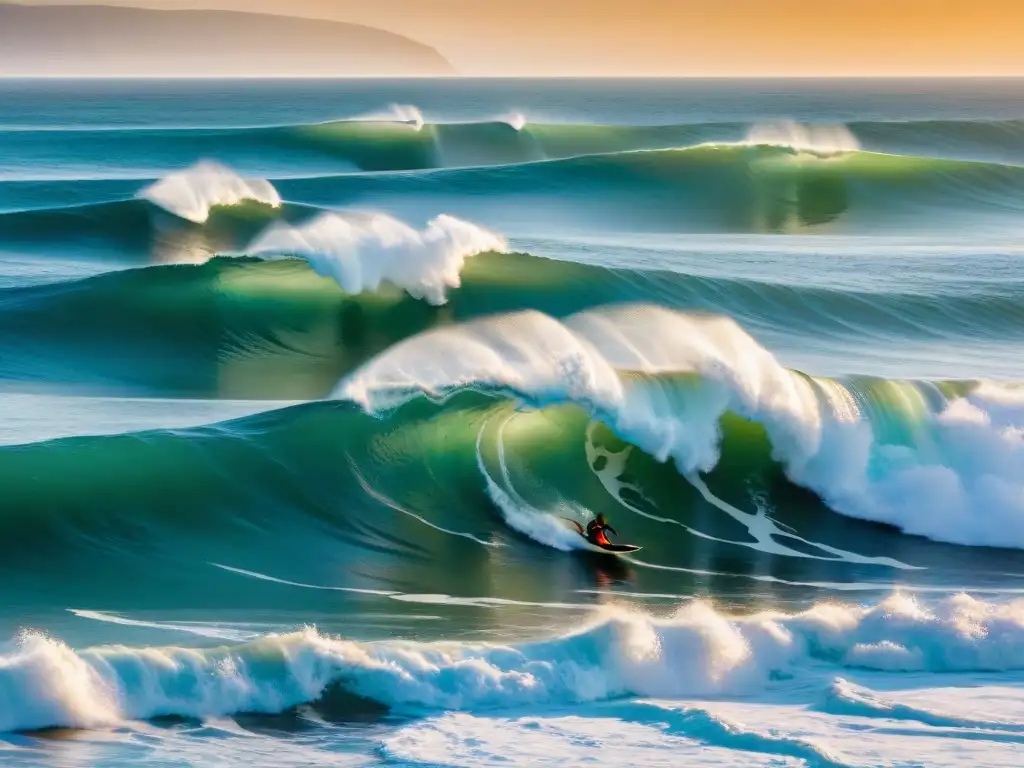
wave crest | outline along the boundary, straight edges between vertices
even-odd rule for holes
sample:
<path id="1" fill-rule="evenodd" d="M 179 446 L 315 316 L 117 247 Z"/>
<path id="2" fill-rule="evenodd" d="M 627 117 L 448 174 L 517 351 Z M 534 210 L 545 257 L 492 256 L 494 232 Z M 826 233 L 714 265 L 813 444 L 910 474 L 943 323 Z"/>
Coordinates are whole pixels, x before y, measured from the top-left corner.
<path id="1" fill-rule="evenodd" d="M 779 121 L 767 123 L 758 123 L 750 126 L 744 143 L 754 145 L 780 146 L 818 154 L 836 154 L 861 151 L 861 143 L 847 126 L 841 124 L 827 125 L 804 124 L 793 121 Z"/>
<path id="2" fill-rule="evenodd" d="M 183 171 L 171 174 L 139 192 L 138 196 L 179 217 L 198 224 L 206 223 L 212 208 L 219 206 L 233 206 L 245 201 L 255 201 L 278 209 L 282 202 L 278 192 L 270 182 L 262 179 L 244 179 L 228 167 L 205 160 Z"/>
<path id="3" fill-rule="evenodd" d="M 466 258 L 488 251 L 507 251 L 507 241 L 501 236 L 476 225 L 449 215 L 441 215 L 429 221 L 424 229 L 418 230 L 386 214 L 326 213 L 298 227 L 281 223 L 272 226 L 247 249 L 247 254 L 266 259 L 297 257 L 305 259 L 318 274 L 332 278 L 346 291 L 353 294 L 376 290 L 384 280 L 404 289 L 411 295 L 437 305 L 446 303 L 446 289 L 459 287 L 461 270 Z"/>

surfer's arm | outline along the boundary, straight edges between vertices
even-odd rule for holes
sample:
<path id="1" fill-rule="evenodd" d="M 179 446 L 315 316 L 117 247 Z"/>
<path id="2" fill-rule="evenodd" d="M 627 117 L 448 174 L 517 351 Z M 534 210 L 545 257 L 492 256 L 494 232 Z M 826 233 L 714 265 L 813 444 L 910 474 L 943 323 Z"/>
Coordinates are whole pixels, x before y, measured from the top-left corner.
<path id="1" fill-rule="evenodd" d="M 604 528 L 607 531 L 611 531 L 614 535 L 618 536 L 617 532 L 613 527 L 609 525 L 605 525 Z"/>

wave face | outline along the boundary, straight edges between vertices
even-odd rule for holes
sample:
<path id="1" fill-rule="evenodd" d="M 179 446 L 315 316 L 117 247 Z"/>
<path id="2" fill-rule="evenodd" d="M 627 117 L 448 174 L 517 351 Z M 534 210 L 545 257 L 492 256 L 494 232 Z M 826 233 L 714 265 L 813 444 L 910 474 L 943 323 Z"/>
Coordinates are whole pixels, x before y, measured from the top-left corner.
<path id="1" fill-rule="evenodd" d="M 627 440 L 661 461 L 671 458 L 684 477 L 712 471 L 720 459 L 721 422 L 728 413 L 759 423 L 791 480 L 818 492 L 831 507 L 847 514 L 894 525 L 907 532 L 962 544 L 1024 546 L 1007 531 L 1024 512 L 1017 502 L 1022 497 L 1019 435 L 1024 415 L 1024 390 L 981 386 L 964 397 L 951 397 L 940 387 L 886 382 L 885 389 L 895 390 L 892 400 L 869 385 L 853 389 L 839 382 L 815 380 L 787 370 L 730 320 L 697 318 L 647 306 L 581 313 L 559 322 L 535 312 L 503 317 L 430 333 L 397 345 L 341 382 L 334 395 L 377 411 L 418 393 L 439 397 L 467 387 L 505 392 L 536 405 L 570 403 L 584 407 Z"/>
<path id="2" fill-rule="evenodd" d="M 551 82 L 208 83 L 0 84 L 0 752 L 6 765 L 73 764 L 276 765 L 704 764 L 778 766 L 1013 765 L 1021 745 L 1024 609 L 1024 276 L 1019 223 L 1024 204 L 1024 136 L 1018 84 L 841 83 Z M 577 533 L 602 514 L 614 542 L 641 548 L 615 558 Z"/>

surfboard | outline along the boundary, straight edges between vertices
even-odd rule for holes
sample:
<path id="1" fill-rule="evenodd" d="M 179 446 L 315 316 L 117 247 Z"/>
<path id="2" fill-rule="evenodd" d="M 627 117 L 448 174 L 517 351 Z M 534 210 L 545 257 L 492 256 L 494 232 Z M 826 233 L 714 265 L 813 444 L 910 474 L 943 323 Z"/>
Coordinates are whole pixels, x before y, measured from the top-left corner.
<path id="1" fill-rule="evenodd" d="M 565 522 L 570 523 L 576 531 L 586 543 L 590 551 L 601 553 L 616 554 L 624 554 L 639 551 L 643 547 L 629 544 L 614 544 L 600 545 L 592 542 L 586 538 L 585 529 L 578 521 L 568 518 L 562 518 Z"/>
<path id="2" fill-rule="evenodd" d="M 588 541 L 594 547 L 599 550 L 610 553 L 615 554 L 630 553 L 638 551 L 643 547 L 635 545 L 623 544 L 595 545 Z"/>

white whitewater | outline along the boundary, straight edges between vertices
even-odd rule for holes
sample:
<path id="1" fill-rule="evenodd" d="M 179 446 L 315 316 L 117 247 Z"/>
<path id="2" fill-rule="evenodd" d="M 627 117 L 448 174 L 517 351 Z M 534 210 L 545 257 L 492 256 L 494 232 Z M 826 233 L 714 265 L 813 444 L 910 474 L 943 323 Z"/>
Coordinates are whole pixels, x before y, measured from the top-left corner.
<path id="1" fill-rule="evenodd" d="M 261 179 L 245 179 L 226 166 L 210 161 L 204 161 L 182 171 L 170 174 L 141 191 L 138 196 L 183 219 L 199 224 L 207 222 L 213 208 L 219 206 L 233 206 L 246 201 L 253 201 L 276 208 L 281 206 L 281 199 L 277 191 L 269 181 Z"/>
<path id="2" fill-rule="evenodd" d="M 433 304 L 445 304 L 447 289 L 459 287 L 461 269 L 466 259 L 483 252 L 508 250 L 507 241 L 500 235 L 452 216 L 441 215 L 430 220 L 423 229 L 417 229 L 391 216 L 381 213 L 331 212 L 297 226 L 281 223 L 275 224 L 257 238 L 245 253 L 265 259 L 304 258 L 319 275 L 333 278 L 345 291 L 353 294 L 375 290 L 385 281 L 406 290 L 412 297 L 424 299 Z"/>

